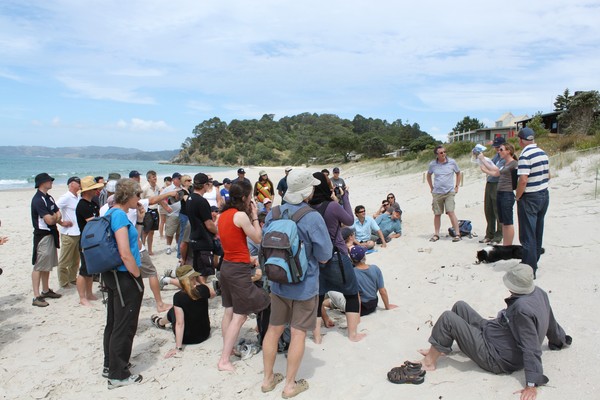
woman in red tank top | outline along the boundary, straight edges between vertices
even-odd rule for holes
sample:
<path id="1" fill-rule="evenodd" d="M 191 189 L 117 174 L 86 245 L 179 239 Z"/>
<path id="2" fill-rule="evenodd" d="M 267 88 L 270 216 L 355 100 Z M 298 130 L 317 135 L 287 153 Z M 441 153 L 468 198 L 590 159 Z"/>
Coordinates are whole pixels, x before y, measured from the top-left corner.
<path id="1" fill-rule="evenodd" d="M 252 265 L 246 237 L 257 243 L 261 242 L 262 232 L 258 221 L 256 204 L 252 201 L 252 187 L 250 183 L 243 181 L 239 181 L 231 185 L 229 192 L 230 199 L 222 209 L 218 225 L 219 233 L 224 254 L 219 278 L 222 294 L 222 304 L 225 309 L 222 321 L 223 349 L 218 365 L 218 370 L 233 371 L 235 368 L 229 359 L 242 326 L 250 313 L 257 313 L 268 307 L 270 300 L 267 293 L 253 284 L 251 274 Z"/>

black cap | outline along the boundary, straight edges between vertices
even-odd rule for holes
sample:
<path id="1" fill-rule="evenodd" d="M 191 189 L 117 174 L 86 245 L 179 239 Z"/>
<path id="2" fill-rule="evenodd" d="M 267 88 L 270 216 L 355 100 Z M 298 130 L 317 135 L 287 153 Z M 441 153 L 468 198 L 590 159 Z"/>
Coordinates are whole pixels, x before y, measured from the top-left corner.
<path id="1" fill-rule="evenodd" d="M 239 168 L 237 171 L 238 174 L 244 174 L 246 173 L 244 169 L 245 168 Z"/>
<path id="2" fill-rule="evenodd" d="M 500 147 L 502 145 L 506 143 L 506 141 L 504 137 L 498 136 L 499 137 L 495 137 L 493 141 L 492 146 L 496 148 L 496 147 Z"/>
<path id="3" fill-rule="evenodd" d="M 45 173 L 41 173 L 35 176 L 35 188 L 37 188 L 42 184 L 49 181 L 53 181 L 56 180 L 49 175 L 50 174 Z"/>
<path id="4" fill-rule="evenodd" d="M 218 207 L 214 206 L 209 207 L 211 208 L 211 212 L 217 212 L 219 211 Z"/>
<path id="5" fill-rule="evenodd" d="M 339 173 L 340 171 L 338 167 L 334 167 L 332 171 L 334 172 L 332 173 Z"/>
<path id="6" fill-rule="evenodd" d="M 209 182 L 208 176 L 206 174 L 202 173 L 199 173 L 195 175 L 193 179 L 193 184 L 196 185 L 203 185 Z"/>
<path id="7" fill-rule="evenodd" d="M 137 170 L 133 170 L 129 172 L 129 178 L 139 177 L 141 175 Z"/>
<path id="8" fill-rule="evenodd" d="M 228 178 L 225 178 L 222 183 L 225 184 L 230 184 L 231 182 L 232 181 Z"/>
<path id="9" fill-rule="evenodd" d="M 69 178 L 68 177 L 67 183 L 68 185 L 74 181 L 80 184 L 81 182 L 79 177 L 74 176 Z"/>
<path id="10" fill-rule="evenodd" d="M 172 179 L 180 178 L 183 176 L 180 173 L 176 172 L 172 174 Z"/>
<path id="11" fill-rule="evenodd" d="M 213 180 L 212 182 L 215 187 L 221 186 L 223 184 L 217 180 Z"/>

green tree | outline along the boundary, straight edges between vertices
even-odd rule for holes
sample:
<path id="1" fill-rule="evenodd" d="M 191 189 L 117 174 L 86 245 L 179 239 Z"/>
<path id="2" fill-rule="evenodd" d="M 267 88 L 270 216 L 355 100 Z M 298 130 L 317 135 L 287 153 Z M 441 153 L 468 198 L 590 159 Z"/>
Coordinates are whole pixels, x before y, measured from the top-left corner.
<path id="1" fill-rule="evenodd" d="M 570 89 L 566 88 L 563 94 L 556 97 L 556 101 L 554 103 L 554 111 L 565 111 L 569 109 L 569 106 L 574 96 L 570 96 L 569 90 Z"/>
<path id="2" fill-rule="evenodd" d="M 465 132 L 473 130 L 485 128 L 485 124 L 479 121 L 478 119 L 469 117 L 470 116 L 465 116 L 462 121 L 458 122 L 453 129 L 454 132 Z"/>
<path id="3" fill-rule="evenodd" d="M 597 119 L 596 115 L 600 110 L 600 92 L 594 90 L 578 92 L 573 96 L 568 109 L 558 117 L 559 121 L 562 125 L 566 133 L 571 134 L 591 134 L 594 130 L 593 128 Z"/>
<path id="4" fill-rule="evenodd" d="M 537 137 L 547 136 L 549 132 L 546 128 L 542 118 L 542 112 L 538 111 L 531 120 L 527 123 L 527 127 L 528 127 L 534 130 L 536 138 Z"/>

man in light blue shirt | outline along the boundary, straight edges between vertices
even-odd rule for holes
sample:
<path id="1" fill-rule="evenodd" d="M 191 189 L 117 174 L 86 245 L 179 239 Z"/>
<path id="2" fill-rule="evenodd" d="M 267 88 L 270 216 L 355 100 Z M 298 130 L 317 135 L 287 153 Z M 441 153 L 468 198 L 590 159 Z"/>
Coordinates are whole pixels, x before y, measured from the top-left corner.
<path id="1" fill-rule="evenodd" d="M 400 237 L 402 232 L 402 226 L 400 218 L 402 212 L 396 208 L 392 210 L 391 215 L 386 212 L 377 217 L 376 222 L 382 231 L 383 235 L 386 239 L 391 239 Z"/>
<path id="2" fill-rule="evenodd" d="M 368 249 L 372 249 L 375 245 L 375 241 L 371 236 L 375 233 L 381 242 L 381 247 L 386 247 L 386 242 L 385 237 L 376 221 L 371 217 L 366 215 L 366 211 L 364 206 L 360 205 L 355 207 L 355 221 L 353 225 L 355 232 L 356 244 L 360 245 Z"/>

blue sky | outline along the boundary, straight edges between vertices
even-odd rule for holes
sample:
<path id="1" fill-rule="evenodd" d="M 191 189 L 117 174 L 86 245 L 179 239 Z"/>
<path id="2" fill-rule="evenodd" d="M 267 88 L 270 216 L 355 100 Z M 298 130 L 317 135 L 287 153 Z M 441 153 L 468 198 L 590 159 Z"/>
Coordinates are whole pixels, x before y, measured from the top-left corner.
<path id="1" fill-rule="evenodd" d="M 177 149 L 198 123 L 215 116 L 223 120 L 260 118 L 264 114 L 275 114 L 275 119 L 304 112 L 331 113 L 351 119 L 356 115 L 415 123 L 441 141 L 466 114 L 490 125 L 505 111 L 518 115 L 552 111 L 554 98 L 565 90 L 600 90 L 600 4 L 595 0 L 477 2 L 459 0 L 451 2 L 423 0 L 416 2 L 390 1 L 217 1 L 171 0 L 160 1 L 2 0 L 0 8 L 0 145 L 40 145 L 47 146 L 114 145 L 148 150 Z"/>

